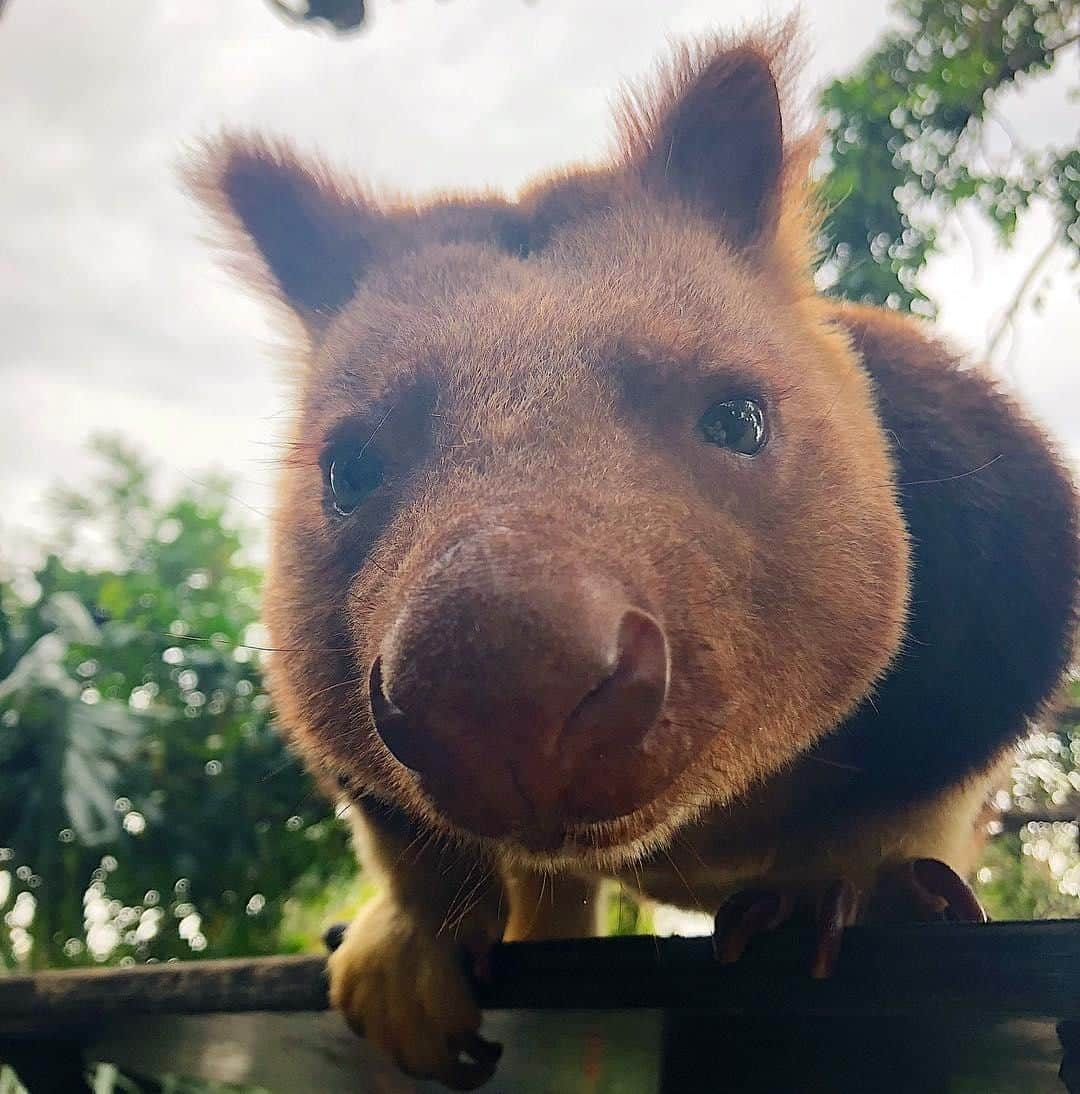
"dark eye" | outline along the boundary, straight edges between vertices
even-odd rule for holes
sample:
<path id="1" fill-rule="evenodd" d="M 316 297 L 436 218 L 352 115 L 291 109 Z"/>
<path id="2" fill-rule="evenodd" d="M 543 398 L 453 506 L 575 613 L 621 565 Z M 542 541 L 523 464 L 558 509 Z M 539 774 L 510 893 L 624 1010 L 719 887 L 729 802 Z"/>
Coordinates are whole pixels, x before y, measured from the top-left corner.
<path id="1" fill-rule="evenodd" d="M 383 462 L 369 446 L 357 452 L 343 452 L 334 456 L 328 468 L 328 480 L 335 510 L 344 515 L 351 513 L 374 491 L 381 485 L 384 479 Z"/>
<path id="2" fill-rule="evenodd" d="M 744 398 L 715 402 L 704 413 L 698 423 L 699 429 L 707 442 L 747 456 L 756 455 L 765 446 L 767 439 L 764 412 L 757 402 Z"/>

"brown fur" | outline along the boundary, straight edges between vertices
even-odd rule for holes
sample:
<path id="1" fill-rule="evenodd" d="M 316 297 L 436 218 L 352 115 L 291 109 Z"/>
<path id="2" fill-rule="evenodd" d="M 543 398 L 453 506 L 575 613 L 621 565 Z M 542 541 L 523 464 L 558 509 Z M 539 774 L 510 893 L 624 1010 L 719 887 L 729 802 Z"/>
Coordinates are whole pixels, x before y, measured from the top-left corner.
<path id="1" fill-rule="evenodd" d="M 406 911 L 442 898 L 420 846 L 430 836 L 452 860 L 511 876 L 513 935 L 524 934 L 521 893 L 534 893 L 536 871 L 641 870 L 644 888 L 669 900 L 718 900 L 736 884 L 775 878 L 813 883 L 845 870 L 870 887 L 882 861 L 949 850 L 941 819 L 978 798 L 984 773 L 1037 710 L 1061 670 L 1074 613 L 1077 564 L 1074 492 L 1044 438 L 1015 405 L 906 319 L 819 298 L 810 279 L 816 204 L 805 176 L 814 141 L 781 128 L 785 31 L 732 43 L 717 39 L 679 50 L 651 88 L 629 99 L 620 119 L 621 144 L 609 163 L 543 179 L 515 201 L 452 195 L 417 205 L 384 201 L 262 140 L 227 138 L 206 159 L 197 180 L 270 290 L 303 320 L 310 340 L 290 458 L 279 483 L 265 611 L 275 647 L 270 679 L 282 721 L 314 770 L 366 805 L 365 837 L 398 853 L 370 852 Z M 548 708 L 564 712 L 588 688 L 581 601 L 598 580 L 662 627 L 670 654 L 670 689 L 648 754 L 544 735 Z M 376 657 L 395 672 L 388 694 L 422 720 L 444 763 L 419 776 L 391 755 L 373 726 L 368 680 Z M 769 413 L 770 444 L 752 460 L 704 444 L 695 423 L 710 402 L 739 395 L 756 397 Z M 325 483 L 328 452 L 346 440 L 377 445 L 387 482 L 351 517 L 330 512 Z M 338 961 L 337 1000 L 352 1017 L 366 1012 L 350 971 L 375 960 L 359 941 Z M 530 691 L 543 711 L 516 724 L 477 724 L 473 711 L 517 711 Z M 416 1071 L 400 1030 L 381 1039 Z"/>

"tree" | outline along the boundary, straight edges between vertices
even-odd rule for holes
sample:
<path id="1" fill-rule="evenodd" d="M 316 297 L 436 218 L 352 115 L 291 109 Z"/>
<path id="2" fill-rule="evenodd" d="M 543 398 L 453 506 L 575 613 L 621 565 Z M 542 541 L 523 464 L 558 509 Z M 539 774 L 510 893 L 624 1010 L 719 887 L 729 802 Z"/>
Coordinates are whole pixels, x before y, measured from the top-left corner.
<path id="1" fill-rule="evenodd" d="M 829 84 L 821 98 L 826 121 L 824 196 L 830 212 L 823 236 L 823 283 L 836 295 L 932 315 L 933 305 L 919 285 L 919 275 L 938 246 L 944 221 L 961 206 L 974 207 L 991 220 L 1004 242 L 1012 239 L 1019 221 L 1036 199 L 1052 206 L 1059 230 L 1047 250 L 1062 244 L 1080 257 L 1080 150 L 1072 143 L 1058 148 L 1024 149 L 1012 135 L 1013 150 L 1004 163 L 989 162 L 984 151 L 987 126 L 997 124 L 995 106 L 1002 93 L 1050 71 L 1080 39 L 1080 5 L 1074 0 L 899 0 L 900 26 L 884 34 L 875 50 L 850 75 Z"/>
<path id="2" fill-rule="evenodd" d="M 997 804 L 1002 813 L 989 823 L 992 836 L 976 874 L 976 889 L 996 919 L 1080 917 L 1080 685 L 1080 675 L 1074 670 L 1066 685 L 1063 704 L 1022 742 L 1012 773 L 1012 785 L 997 792 Z"/>
<path id="3" fill-rule="evenodd" d="M 94 449 L 102 471 L 84 492 L 57 493 L 58 545 L 31 575 L 0 582 L 0 909 L 7 907 L 0 938 L 2 963 L 64 964 L 95 960 L 270 952 L 289 947 L 280 934 L 289 899 L 353 870 L 344 834 L 270 725 L 270 703 L 262 688 L 257 645 L 259 570 L 243 558 L 244 531 L 231 522 L 226 484 L 192 485 L 163 504 L 155 501 L 149 470 L 118 442 L 101 440 Z M 82 565 L 76 560 L 88 537 L 108 565 Z"/>

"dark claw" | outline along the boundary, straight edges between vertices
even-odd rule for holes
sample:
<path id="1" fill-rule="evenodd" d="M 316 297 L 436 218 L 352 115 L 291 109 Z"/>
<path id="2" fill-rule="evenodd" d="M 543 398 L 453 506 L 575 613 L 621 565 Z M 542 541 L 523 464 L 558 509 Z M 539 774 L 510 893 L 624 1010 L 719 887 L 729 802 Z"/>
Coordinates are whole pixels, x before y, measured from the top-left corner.
<path id="1" fill-rule="evenodd" d="M 858 902 L 858 893 L 853 883 L 846 880 L 838 880 L 831 883 L 823 895 L 817 910 L 817 945 L 810 973 L 816 980 L 831 977 L 838 958 L 844 930 L 855 918 Z"/>
<path id="2" fill-rule="evenodd" d="M 503 1052 L 503 1047 L 500 1043 L 487 1040 L 477 1032 L 472 1031 L 453 1036 L 449 1040 L 451 1050 L 458 1054 L 464 1053 L 470 1057 L 478 1064 L 492 1066 L 499 1060 Z"/>
<path id="3" fill-rule="evenodd" d="M 323 934 L 322 939 L 327 950 L 332 953 L 340 947 L 344 939 L 347 926 L 345 923 L 336 923 L 327 928 Z"/>
<path id="4" fill-rule="evenodd" d="M 739 960 L 749 942 L 755 935 L 775 929 L 790 916 L 792 908 L 791 898 L 783 894 L 759 890 L 748 890 L 737 894 L 724 904 L 716 916 L 713 940 L 714 955 L 720 963 L 729 964 Z"/>
<path id="5" fill-rule="evenodd" d="M 462 1090 L 471 1090 L 483 1084 L 493 1074 L 495 1067 L 503 1052 L 503 1046 L 499 1043 L 487 1040 L 475 1032 L 466 1032 L 448 1037 L 448 1045 L 455 1058 L 445 1081 L 455 1089 Z"/>
<path id="6" fill-rule="evenodd" d="M 933 897 L 938 897 L 946 902 L 945 915 L 955 922 L 986 923 L 989 918 L 970 886 L 947 864 L 937 859 L 923 858 L 912 863 L 912 873 L 916 884 Z"/>

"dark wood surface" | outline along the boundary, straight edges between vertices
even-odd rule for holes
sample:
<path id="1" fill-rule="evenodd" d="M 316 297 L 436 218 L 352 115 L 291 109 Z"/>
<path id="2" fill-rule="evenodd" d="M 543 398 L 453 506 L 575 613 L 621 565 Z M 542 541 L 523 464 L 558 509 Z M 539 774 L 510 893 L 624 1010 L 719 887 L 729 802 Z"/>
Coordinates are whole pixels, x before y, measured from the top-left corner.
<path id="1" fill-rule="evenodd" d="M 938 924 L 896 928 L 853 928 L 847 933 L 836 973 L 830 981 L 812 981 L 806 973 L 812 942 L 809 933 L 790 929 L 756 940 L 740 963 L 729 968 L 715 963 L 708 939 L 632 937 L 502 945 L 494 951 L 492 982 L 479 988 L 484 1009 L 580 1009 L 671 1008 L 705 1009 L 719 1014 L 916 1015 L 957 1010 L 989 1017 L 1080 1018 L 1080 921 L 978 925 Z M 124 1014 L 323 1010 L 327 1005 L 323 958 L 299 956 L 245 960 L 205 961 L 0 977 L 0 1033 L 74 1026 Z"/>
<path id="2" fill-rule="evenodd" d="M 616 1088 L 629 1094 L 867 1094 L 1063 1094 L 1080 1094 L 1080 921 L 982 925 L 947 925 L 849 930 L 834 978 L 816 983 L 806 973 L 813 940 L 808 932 L 787 930 L 758 939 L 735 967 L 717 965 L 708 939 L 619 938 L 500 946 L 493 955 L 493 978 L 480 991 L 487 1033 L 507 1044 L 492 1094 L 576 1094 Z M 88 1094 L 81 1070 L 89 1060 L 108 1060 L 130 1076 L 180 1074 L 203 1080 L 242 1082 L 279 1094 L 317 1088 L 322 1094 L 430 1094 L 437 1086 L 405 1079 L 333 1014 L 319 1014 L 328 1006 L 322 956 L 184 963 L 0 977 L 0 1058 L 15 1066 L 32 1094 Z"/>

